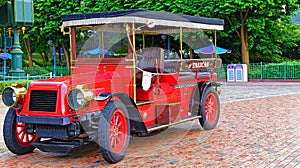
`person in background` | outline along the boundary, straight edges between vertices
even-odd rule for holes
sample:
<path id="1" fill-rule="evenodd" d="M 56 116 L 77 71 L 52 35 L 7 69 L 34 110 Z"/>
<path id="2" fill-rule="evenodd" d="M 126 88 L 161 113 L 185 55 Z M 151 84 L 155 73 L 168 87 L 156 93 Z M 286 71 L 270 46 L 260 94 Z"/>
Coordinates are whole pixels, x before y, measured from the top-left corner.
<path id="1" fill-rule="evenodd" d="M 173 59 L 179 59 L 179 55 L 178 54 L 175 50 L 176 49 L 172 48 L 170 54 L 170 58 Z"/>

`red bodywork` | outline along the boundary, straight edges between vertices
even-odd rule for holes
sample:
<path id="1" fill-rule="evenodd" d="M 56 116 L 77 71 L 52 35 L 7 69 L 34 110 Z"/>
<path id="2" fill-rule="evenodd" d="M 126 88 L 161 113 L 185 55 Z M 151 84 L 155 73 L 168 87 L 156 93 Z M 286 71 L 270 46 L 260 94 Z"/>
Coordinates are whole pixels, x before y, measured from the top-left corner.
<path id="1" fill-rule="evenodd" d="M 123 58 L 104 58 L 100 59 L 78 59 L 76 66 L 73 70 L 72 76 L 56 78 L 40 81 L 36 81 L 31 83 L 28 89 L 27 95 L 31 95 L 32 90 L 40 90 L 57 91 L 56 111 L 52 113 L 40 111 L 32 111 L 29 109 L 30 101 L 29 97 L 25 99 L 24 106 L 18 115 L 33 116 L 66 117 L 76 116 L 87 113 L 96 111 L 103 110 L 107 101 L 92 101 L 85 107 L 79 110 L 75 111 L 69 108 L 67 101 L 68 92 L 77 85 L 83 83 L 87 85 L 90 90 L 96 95 L 106 92 L 110 93 L 121 92 L 127 94 L 133 99 L 133 80 L 132 63 Z M 190 100 L 196 87 L 198 87 L 197 83 L 206 82 L 217 79 L 217 76 L 210 72 L 194 72 L 170 73 L 168 72 L 155 75 L 155 81 L 151 85 L 150 89 L 146 91 L 141 88 L 143 87 L 136 87 L 136 105 L 146 127 L 150 127 L 161 122 L 156 118 L 161 115 L 157 113 L 157 108 L 164 108 L 159 106 L 173 103 L 176 105 L 172 108 L 178 108 L 178 116 L 176 116 L 176 120 L 170 120 L 170 122 L 175 122 L 188 116 Z M 176 66 L 179 66 L 179 61 L 172 61 L 176 63 Z M 191 60 L 186 62 L 187 68 L 191 61 Z M 144 104 L 139 104 L 139 102 L 149 102 Z M 202 67 L 197 70 L 203 69 Z"/>

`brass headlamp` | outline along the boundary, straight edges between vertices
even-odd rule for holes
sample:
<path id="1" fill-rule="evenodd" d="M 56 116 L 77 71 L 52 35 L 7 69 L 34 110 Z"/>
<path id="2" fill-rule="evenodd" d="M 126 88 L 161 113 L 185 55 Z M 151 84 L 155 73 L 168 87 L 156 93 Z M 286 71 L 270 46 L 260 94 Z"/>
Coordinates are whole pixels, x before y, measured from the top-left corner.
<path id="1" fill-rule="evenodd" d="M 78 85 L 70 91 L 68 95 L 68 103 L 71 109 L 72 108 L 74 110 L 78 110 L 85 106 L 89 101 L 94 99 L 94 95 L 92 91 L 85 85 Z"/>
<path id="2" fill-rule="evenodd" d="M 27 91 L 25 87 L 21 87 L 23 86 L 20 84 L 14 84 L 14 85 L 7 87 L 3 90 L 2 95 L 2 100 L 5 105 L 9 107 L 11 107 L 15 106 L 19 104 L 22 98 L 26 93 Z"/>

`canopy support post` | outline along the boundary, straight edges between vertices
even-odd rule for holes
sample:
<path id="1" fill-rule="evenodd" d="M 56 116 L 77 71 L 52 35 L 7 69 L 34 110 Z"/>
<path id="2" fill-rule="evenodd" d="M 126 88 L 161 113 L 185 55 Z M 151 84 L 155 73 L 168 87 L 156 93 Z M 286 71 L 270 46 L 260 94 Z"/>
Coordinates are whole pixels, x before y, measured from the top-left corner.
<path id="1" fill-rule="evenodd" d="M 182 38 L 183 31 L 181 26 L 180 28 L 180 60 L 181 64 L 180 65 L 180 72 L 182 69 L 183 64 L 182 66 L 183 63 L 182 61 L 183 57 L 183 45 L 182 47 L 183 37 Z"/>
<path id="2" fill-rule="evenodd" d="M 143 49 L 145 49 L 145 36 L 143 31 L 142 35 L 143 41 Z"/>
<path id="3" fill-rule="evenodd" d="M 137 56 L 136 58 L 135 41 L 135 25 L 136 24 L 132 23 L 132 38 L 133 36 L 132 42 L 133 58 L 132 57 L 133 63 L 133 86 L 134 84 L 133 88 L 134 86 L 133 91 L 133 97 L 135 104 L 136 102 L 136 60 Z"/>
<path id="4" fill-rule="evenodd" d="M 214 64 L 214 68 L 212 70 L 212 76 L 214 76 L 214 69 L 216 68 L 217 58 L 217 53 L 216 52 L 217 46 L 216 42 L 217 42 L 216 30 L 214 30 L 214 57 L 215 59 Z"/>
<path id="5" fill-rule="evenodd" d="M 102 31 L 101 39 L 102 47 L 102 58 L 104 58 L 104 52 L 105 54 L 104 47 L 104 32 Z"/>
<path id="6" fill-rule="evenodd" d="M 170 34 L 168 34 L 168 60 L 172 59 L 170 57 Z"/>

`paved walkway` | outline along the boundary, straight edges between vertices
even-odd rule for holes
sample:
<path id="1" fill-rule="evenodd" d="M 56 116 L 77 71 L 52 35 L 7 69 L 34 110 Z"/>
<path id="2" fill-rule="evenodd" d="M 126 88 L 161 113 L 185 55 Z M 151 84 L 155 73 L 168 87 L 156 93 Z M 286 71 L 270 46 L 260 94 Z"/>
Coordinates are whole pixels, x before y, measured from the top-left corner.
<path id="1" fill-rule="evenodd" d="M 17 156 L 7 151 L 0 155 L 0 167 L 103 167 L 101 166 L 110 167 L 274 167 L 278 168 L 285 167 L 300 167 L 300 83 L 256 83 L 230 84 L 226 83 L 222 86 L 221 107 L 221 117 L 218 125 L 216 129 L 209 131 L 201 131 L 197 121 L 184 123 L 179 125 L 173 126 L 160 134 L 148 137 L 133 137 L 124 160 L 117 164 L 111 165 L 107 164 L 101 156 L 98 149 L 76 155 L 68 156 L 57 155 L 46 153 L 36 150 L 32 153 L 27 155 Z M 1 106 L 0 117 L 1 125 L 4 113 Z"/>
<path id="2" fill-rule="evenodd" d="M 0 100 L 0 154 L 6 150 L 6 148 L 4 144 L 3 135 L 3 125 L 5 114 L 8 108 L 3 104 L 2 100 Z"/>

